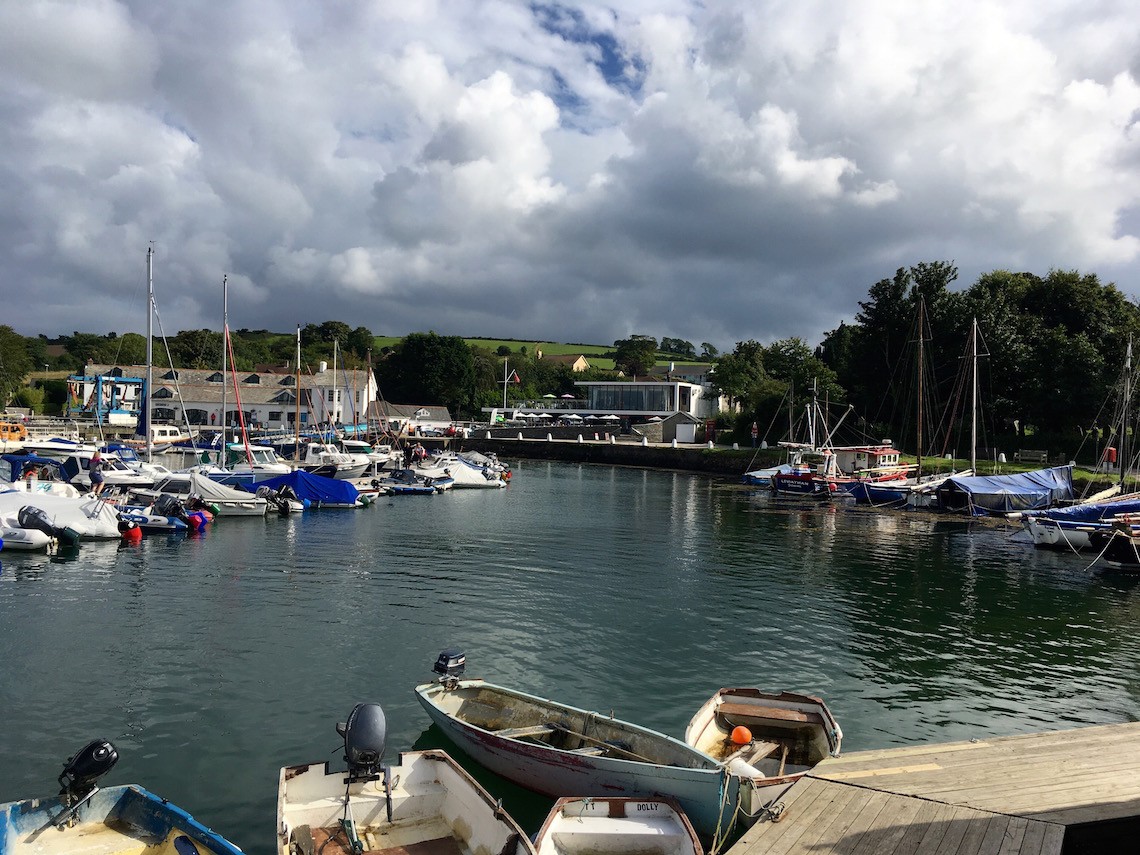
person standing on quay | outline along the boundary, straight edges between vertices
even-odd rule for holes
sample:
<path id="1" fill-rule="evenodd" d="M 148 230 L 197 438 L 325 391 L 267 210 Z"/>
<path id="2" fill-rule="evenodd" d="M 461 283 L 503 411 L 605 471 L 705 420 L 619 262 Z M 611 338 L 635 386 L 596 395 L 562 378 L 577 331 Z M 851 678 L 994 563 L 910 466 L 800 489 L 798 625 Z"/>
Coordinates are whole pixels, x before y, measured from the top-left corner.
<path id="1" fill-rule="evenodd" d="M 754 421 L 751 427 L 751 431 L 752 447 L 756 449 L 758 437 L 758 423 Z"/>

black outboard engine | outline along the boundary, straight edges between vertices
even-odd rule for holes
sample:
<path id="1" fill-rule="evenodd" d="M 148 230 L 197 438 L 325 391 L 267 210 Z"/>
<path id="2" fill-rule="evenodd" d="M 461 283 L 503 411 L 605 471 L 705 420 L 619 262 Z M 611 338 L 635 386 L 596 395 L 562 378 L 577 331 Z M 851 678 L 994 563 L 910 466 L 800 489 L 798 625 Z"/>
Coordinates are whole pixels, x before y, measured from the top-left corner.
<path id="1" fill-rule="evenodd" d="M 433 667 L 433 672 L 440 675 L 439 682 L 450 688 L 455 686 L 465 671 L 465 653 L 457 648 L 447 648 L 440 653 Z"/>
<path id="2" fill-rule="evenodd" d="M 373 703 L 358 703 L 353 709 L 346 723 L 337 725 L 337 731 L 344 739 L 346 760 L 350 779 L 369 779 L 375 777 L 379 772 L 385 747 L 386 733 L 386 718 L 380 705 Z"/>
<path id="3" fill-rule="evenodd" d="M 154 503 L 153 508 L 155 515 L 173 517 L 184 522 L 189 522 L 189 516 L 185 504 L 179 499 L 168 494 L 163 494 L 158 497 Z"/>
<path id="4" fill-rule="evenodd" d="M 92 797 L 99 790 L 95 782 L 110 770 L 118 760 L 118 754 L 113 744 L 105 740 L 93 740 L 74 756 L 68 759 L 58 780 L 61 785 L 60 797 L 65 809 L 53 822 L 58 828 L 73 820 L 80 806 Z"/>
<path id="5" fill-rule="evenodd" d="M 17 516 L 17 521 L 20 528 L 38 530 L 55 537 L 55 529 L 44 510 L 34 506 L 24 506 L 19 509 Z"/>

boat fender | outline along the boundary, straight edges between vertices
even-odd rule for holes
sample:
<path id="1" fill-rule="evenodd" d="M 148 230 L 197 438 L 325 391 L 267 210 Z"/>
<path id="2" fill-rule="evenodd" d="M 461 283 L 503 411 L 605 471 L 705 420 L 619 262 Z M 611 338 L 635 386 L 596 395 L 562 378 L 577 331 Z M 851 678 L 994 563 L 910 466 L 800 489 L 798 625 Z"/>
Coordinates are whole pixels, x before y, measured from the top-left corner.
<path id="1" fill-rule="evenodd" d="M 141 541 L 143 532 L 140 526 L 132 520 L 126 519 L 121 519 L 118 524 L 118 528 L 120 532 L 123 543 L 137 543 Z"/>
<path id="2" fill-rule="evenodd" d="M 192 530 L 200 532 L 204 530 L 208 522 L 208 520 L 203 512 L 199 510 L 189 513 L 187 521 Z"/>
<path id="3" fill-rule="evenodd" d="M 732 775 L 742 778 L 761 778 L 766 777 L 764 773 L 750 764 L 739 758 L 734 758 L 728 762 L 726 769 Z"/>
<path id="4" fill-rule="evenodd" d="M 374 489 L 378 489 L 380 486 L 380 481 L 376 479 L 371 480 L 371 485 Z"/>
<path id="5" fill-rule="evenodd" d="M 3 551 L 3 540 L 1 536 L 0 539 L 0 551 Z"/>

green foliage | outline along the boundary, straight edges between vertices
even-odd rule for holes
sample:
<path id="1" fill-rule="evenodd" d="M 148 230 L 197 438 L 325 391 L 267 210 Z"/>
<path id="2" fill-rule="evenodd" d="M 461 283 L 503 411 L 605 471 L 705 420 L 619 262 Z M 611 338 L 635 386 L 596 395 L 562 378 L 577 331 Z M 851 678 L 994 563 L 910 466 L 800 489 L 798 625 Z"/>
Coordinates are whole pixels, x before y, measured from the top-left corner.
<path id="1" fill-rule="evenodd" d="M 44 407 L 45 393 L 42 388 L 36 387 L 25 386 L 18 389 L 15 394 L 14 398 L 16 406 L 27 408 L 34 413 L 44 413 Z"/>
<path id="2" fill-rule="evenodd" d="M 662 337 L 659 348 L 661 352 L 671 355 L 675 355 L 684 359 L 696 359 L 697 354 L 694 345 L 687 340 Z"/>
<path id="3" fill-rule="evenodd" d="M 453 416 L 470 414 L 476 402 L 476 385 L 475 360 L 471 348 L 462 338 L 454 336 L 441 337 L 433 332 L 410 334 L 383 360 L 376 372 L 384 395 L 387 399 L 399 402 L 446 406 Z"/>
<path id="4" fill-rule="evenodd" d="M 631 376 L 645 376 L 656 363 L 656 357 L 658 348 L 656 339 L 648 336 L 634 335 L 630 339 L 614 341 L 615 352 L 614 359 L 615 366 Z"/>
<path id="5" fill-rule="evenodd" d="M 34 367 L 29 355 L 26 340 L 7 325 L 0 325 L 0 406 L 6 405 L 18 388 L 22 385 L 24 378 Z"/>

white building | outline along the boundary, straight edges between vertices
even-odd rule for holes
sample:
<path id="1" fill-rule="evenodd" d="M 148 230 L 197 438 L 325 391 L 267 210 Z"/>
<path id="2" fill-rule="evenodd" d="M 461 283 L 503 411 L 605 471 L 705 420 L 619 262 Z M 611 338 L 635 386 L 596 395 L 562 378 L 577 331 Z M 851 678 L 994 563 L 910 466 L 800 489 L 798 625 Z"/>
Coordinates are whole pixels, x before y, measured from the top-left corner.
<path id="1" fill-rule="evenodd" d="M 284 367 L 255 371 L 232 371 L 226 377 L 218 370 L 153 368 L 152 419 L 201 426 L 237 425 L 239 409 L 244 414 L 246 423 L 268 428 L 292 430 L 298 414 L 298 390 L 301 426 L 324 422 L 364 423 L 369 405 L 379 397 L 374 376 L 367 370 L 338 368 L 335 375 L 323 361 L 316 372 L 302 372 L 298 383 L 297 374 Z M 145 366 L 120 366 L 87 364 L 83 375 L 69 378 L 73 399 L 72 414 L 86 413 L 112 424 L 129 424 L 137 420 L 146 372 Z M 221 414 L 224 387 L 226 418 Z"/>

